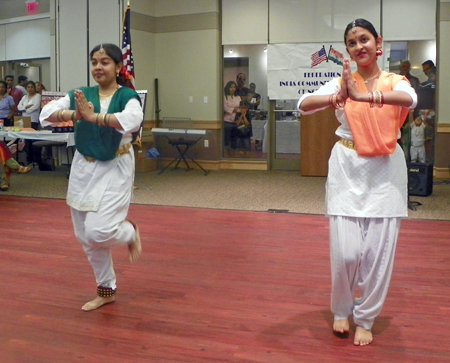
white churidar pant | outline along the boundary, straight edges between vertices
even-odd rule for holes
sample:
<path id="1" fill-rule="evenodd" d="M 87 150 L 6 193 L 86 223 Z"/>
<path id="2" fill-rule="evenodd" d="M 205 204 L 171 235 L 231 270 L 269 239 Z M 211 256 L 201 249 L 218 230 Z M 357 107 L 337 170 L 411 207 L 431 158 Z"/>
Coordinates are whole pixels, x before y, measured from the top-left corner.
<path id="1" fill-rule="evenodd" d="M 97 286 L 116 288 L 116 277 L 113 266 L 111 248 L 127 244 L 134 241 L 135 237 L 135 230 L 132 224 L 126 220 L 132 196 L 134 168 L 134 158 L 131 152 L 118 157 L 117 163 L 114 169 L 114 176 L 106 181 L 108 185 L 102 197 L 97 211 L 80 211 L 72 207 L 71 212 L 75 235 L 81 244 L 93 269 L 96 278 Z"/>
<path id="2" fill-rule="evenodd" d="M 396 246 L 402 218 L 365 218 L 338 216 L 330 216 L 330 239 L 332 283 L 331 308 L 335 320 L 346 319 L 353 314 L 353 319 L 356 325 L 360 326 L 367 330 L 371 329 L 375 318 L 380 314 L 388 291 L 392 273 Z M 356 304 L 354 294 L 357 287 L 361 297 Z"/>

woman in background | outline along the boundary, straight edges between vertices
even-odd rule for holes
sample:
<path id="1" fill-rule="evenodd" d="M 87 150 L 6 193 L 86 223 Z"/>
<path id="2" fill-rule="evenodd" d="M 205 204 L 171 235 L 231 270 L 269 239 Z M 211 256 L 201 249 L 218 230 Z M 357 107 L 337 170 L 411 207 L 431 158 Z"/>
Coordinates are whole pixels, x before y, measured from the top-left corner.
<path id="1" fill-rule="evenodd" d="M 16 108 L 14 100 L 11 96 L 7 94 L 7 82 L 0 80 L 0 119 L 3 120 L 3 126 L 13 126 L 13 119 Z"/>
<path id="2" fill-rule="evenodd" d="M 89 311 L 115 301 L 116 288 L 116 276 L 113 266 L 111 247 L 127 246 L 130 262 L 136 262 L 142 251 L 138 225 L 127 217 L 132 196 L 135 166 L 134 153 L 131 145 L 132 133 L 138 130 L 143 118 L 143 113 L 139 96 L 134 90 L 121 86 L 126 80 L 126 71 L 122 63 L 121 49 L 112 43 L 95 46 L 90 53 L 92 76 L 99 85 L 70 91 L 65 97 L 51 102 L 43 107 L 40 118 L 43 126 L 53 123 L 71 120 L 75 122 L 75 136 L 76 150 L 71 168 L 67 198 L 67 202 L 70 207 L 75 234 L 81 244 L 94 271 L 97 287 L 97 297 L 83 305 L 82 310 Z"/>
<path id="3" fill-rule="evenodd" d="M 225 157 L 231 157 L 231 151 L 236 151 L 237 147 L 237 131 L 236 118 L 237 114 L 241 112 L 240 106 L 241 100 L 240 96 L 235 95 L 237 87 L 236 83 L 233 81 L 229 81 L 224 88 L 224 137 Z"/>
<path id="4" fill-rule="evenodd" d="M 42 91 L 45 91 L 46 89 L 44 85 L 40 82 L 36 82 L 35 85 L 36 83 L 36 92 L 42 95 Z"/>
<path id="5" fill-rule="evenodd" d="M 36 90 L 36 84 L 32 81 L 28 81 L 26 87 L 28 93 L 24 95 L 18 105 L 18 110 L 22 112 L 22 116 L 31 118 L 31 125 L 34 130 L 39 130 L 39 117 L 41 102 L 41 96 Z"/>
<path id="6" fill-rule="evenodd" d="M 333 331 L 339 334 L 349 333 L 349 318 L 352 314 L 356 327 L 354 345 L 368 345 L 374 340 L 371 330 L 375 319 L 380 313 L 388 291 L 401 219 L 407 216 L 407 172 L 404 154 L 397 142 L 405 116 L 417 103 L 416 93 L 405 77 L 381 71 L 376 58 L 382 54 L 382 40 L 371 23 L 363 19 L 358 19 L 347 25 L 343 36 L 349 57 L 356 63 L 357 71 L 352 74 L 349 60 L 344 60 L 342 78 L 333 79 L 314 93 L 302 96 L 298 106 L 303 116 L 330 107 L 334 109 L 340 125 L 335 133 L 341 138 L 335 145 L 331 153 L 326 187 L 327 197 L 327 213 L 330 224 L 330 243 L 332 280 L 331 309 L 334 315 Z M 359 294 L 359 298 L 355 300 L 355 293 Z"/>

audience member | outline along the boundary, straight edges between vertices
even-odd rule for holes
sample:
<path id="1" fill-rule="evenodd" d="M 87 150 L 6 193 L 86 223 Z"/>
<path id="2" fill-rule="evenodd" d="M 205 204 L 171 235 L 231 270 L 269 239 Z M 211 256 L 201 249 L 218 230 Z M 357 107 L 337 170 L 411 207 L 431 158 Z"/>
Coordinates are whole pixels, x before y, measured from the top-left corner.
<path id="1" fill-rule="evenodd" d="M 39 119 L 39 115 L 41 110 L 41 95 L 36 92 L 35 84 L 32 80 L 27 83 L 27 93 L 22 98 L 18 106 L 19 111 L 23 111 L 22 116 L 31 118 L 31 127 L 35 130 L 39 130 L 40 123 Z M 32 145 L 35 140 L 27 139 L 25 148 L 26 154 L 27 163 L 30 164 L 35 163 Z"/>
<path id="2" fill-rule="evenodd" d="M 26 83 L 27 87 L 27 92 L 22 98 L 18 106 L 19 111 L 23 112 L 23 116 L 31 118 L 31 125 L 33 129 L 38 130 L 40 125 L 39 118 L 40 109 L 41 103 L 41 95 L 36 92 L 36 87 L 34 81 L 30 81 Z"/>
<path id="3" fill-rule="evenodd" d="M 14 76 L 10 75 L 5 76 L 5 80 L 8 86 L 8 95 L 10 95 L 13 99 L 16 107 L 15 110 L 15 115 L 21 115 L 21 112 L 18 111 L 17 107 L 24 94 L 24 92 L 20 89 L 16 87 L 14 87 Z"/>
<path id="4" fill-rule="evenodd" d="M 16 108 L 13 98 L 7 94 L 7 83 L 4 81 L 0 81 L 0 117 L 3 121 L 4 126 L 13 126 L 13 118 Z"/>
<path id="5" fill-rule="evenodd" d="M 255 83 L 251 83 L 249 84 L 250 92 L 250 97 L 249 95 L 251 105 L 250 109 L 255 110 L 257 110 L 260 104 L 261 100 L 261 96 L 260 94 L 256 92 L 256 87 Z"/>
<path id="6" fill-rule="evenodd" d="M 5 191 L 9 189 L 10 183 L 10 175 L 12 170 L 22 174 L 27 173 L 32 169 L 29 167 L 22 166 L 14 159 L 12 154 L 8 147 L 0 140 L 0 190 Z"/>
<path id="7" fill-rule="evenodd" d="M 16 86 L 16 88 L 20 89 L 25 96 L 27 94 L 27 90 L 26 88 L 28 80 L 27 76 L 21 75 L 18 78 L 18 83 Z"/>
<path id="8" fill-rule="evenodd" d="M 224 99 L 223 103 L 224 113 L 224 143 L 225 157 L 232 157 L 231 152 L 237 150 L 237 129 L 236 120 L 241 111 L 240 105 L 241 103 L 241 97 L 236 95 L 237 84 L 233 81 L 229 81 L 224 88 Z"/>
<path id="9" fill-rule="evenodd" d="M 428 60 L 423 63 L 422 62 L 422 67 L 423 71 L 427 76 L 428 78 L 426 82 L 431 82 L 435 83 L 436 81 L 436 68 L 434 63 L 432 60 Z"/>
<path id="10" fill-rule="evenodd" d="M 245 86 L 246 79 L 247 79 L 245 74 L 241 73 L 239 73 L 236 78 L 236 84 L 237 86 L 236 91 L 236 95 L 240 97 L 241 99 L 241 107 L 243 107 L 247 109 L 247 111 L 250 107 L 250 103 L 248 99 L 248 97 L 251 92 L 251 90 Z"/>
<path id="11" fill-rule="evenodd" d="M 411 68 L 411 64 L 409 60 L 403 60 L 399 66 L 400 74 L 406 77 L 409 81 L 412 87 L 417 91 L 418 87 L 419 87 L 420 81 L 417 77 L 411 75 L 410 72 Z"/>
<path id="12" fill-rule="evenodd" d="M 42 91 L 46 91 L 46 89 L 44 85 L 40 82 L 35 82 L 36 88 L 36 92 L 42 95 Z"/>

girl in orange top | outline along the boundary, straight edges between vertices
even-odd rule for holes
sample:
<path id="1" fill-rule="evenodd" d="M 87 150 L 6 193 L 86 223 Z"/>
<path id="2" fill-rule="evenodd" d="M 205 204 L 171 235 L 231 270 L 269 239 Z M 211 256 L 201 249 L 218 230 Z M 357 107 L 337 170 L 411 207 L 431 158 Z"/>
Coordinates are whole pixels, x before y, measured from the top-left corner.
<path id="1" fill-rule="evenodd" d="M 330 223 L 330 244 L 332 279 L 331 308 L 334 315 L 333 331 L 338 334 L 348 333 L 350 329 L 349 317 L 353 316 L 356 329 L 353 344 L 366 345 L 373 341 L 371 329 L 375 319 L 380 313 L 388 291 L 401 219 L 407 216 L 407 170 L 404 154 L 397 142 L 405 115 L 417 104 L 417 96 L 405 77 L 385 72 L 378 67 L 377 59 L 382 53 L 383 40 L 371 23 L 363 19 L 357 19 L 346 26 L 344 35 L 345 45 L 350 58 L 356 63 L 357 71 L 352 74 L 349 59 L 344 60 L 342 77 L 333 79 L 314 93 L 302 96 L 298 106 L 302 115 L 308 114 L 330 107 L 334 109 L 340 125 L 335 133 L 341 138 L 334 147 L 330 156 L 327 183 L 327 213 Z"/>

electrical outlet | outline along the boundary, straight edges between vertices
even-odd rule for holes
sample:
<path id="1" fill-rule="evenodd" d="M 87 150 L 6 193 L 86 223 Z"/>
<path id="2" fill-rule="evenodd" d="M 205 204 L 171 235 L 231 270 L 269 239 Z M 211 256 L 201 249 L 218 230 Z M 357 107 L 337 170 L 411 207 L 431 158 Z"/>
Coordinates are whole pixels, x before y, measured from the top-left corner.
<path id="1" fill-rule="evenodd" d="M 207 148 L 209 147 L 209 140 L 204 140 L 204 147 Z"/>

